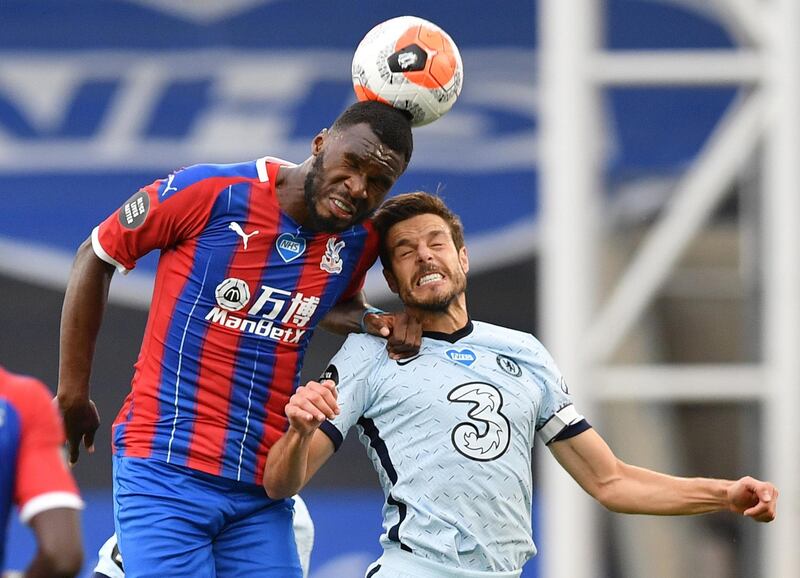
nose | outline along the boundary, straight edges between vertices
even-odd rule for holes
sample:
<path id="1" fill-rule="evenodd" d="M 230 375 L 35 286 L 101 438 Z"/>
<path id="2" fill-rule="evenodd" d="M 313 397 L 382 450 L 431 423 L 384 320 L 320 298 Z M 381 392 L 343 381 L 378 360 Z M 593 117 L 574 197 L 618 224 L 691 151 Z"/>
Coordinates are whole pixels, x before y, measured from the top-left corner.
<path id="1" fill-rule="evenodd" d="M 347 179 L 346 184 L 349 194 L 355 198 L 367 198 L 367 179 L 364 175 L 358 174 L 354 174 Z"/>
<path id="2" fill-rule="evenodd" d="M 420 243 L 417 248 L 417 260 L 420 262 L 427 262 L 433 260 L 433 253 L 428 246 L 424 243 Z"/>

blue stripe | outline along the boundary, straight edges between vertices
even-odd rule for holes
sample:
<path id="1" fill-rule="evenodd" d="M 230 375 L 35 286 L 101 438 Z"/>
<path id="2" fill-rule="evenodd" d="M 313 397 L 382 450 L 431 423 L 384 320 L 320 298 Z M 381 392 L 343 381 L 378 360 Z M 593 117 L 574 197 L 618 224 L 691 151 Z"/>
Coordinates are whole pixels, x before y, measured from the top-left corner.
<path id="1" fill-rule="evenodd" d="M 357 425 L 361 427 L 364 433 L 370 441 L 370 445 L 376 453 L 383 468 L 393 485 L 397 482 L 397 474 L 390 457 L 388 450 L 384 441 L 380 436 L 380 434 L 373 420 L 362 416 L 357 422 Z"/>
<path id="2" fill-rule="evenodd" d="M 222 189 L 212 208 L 208 223 L 197 239 L 193 268 L 175 308 L 166 339 L 159 390 L 159 421 L 153 443 L 153 451 L 168 456 L 171 464 L 186 465 L 189 445 L 196 418 L 197 379 L 199 375 L 201 353 L 210 325 L 204 316 L 216 305 L 215 286 L 224 279 L 238 247 L 239 237 L 228 230 L 229 221 L 238 219 L 245 222 L 250 192 L 250 183 L 241 183 Z"/>
<path id="3" fill-rule="evenodd" d="M 8 400 L 0 398 L 0 568 L 4 567 L 4 556 L 5 534 L 11 506 L 14 501 L 14 493 L 16 477 L 16 468 L 18 451 L 20 443 L 21 429 L 20 416 Z"/>
<path id="4" fill-rule="evenodd" d="M 266 411 L 265 407 L 269 397 L 275 369 L 277 341 L 267 338 L 253 338 L 246 336 L 242 339 L 235 366 L 242 369 L 235 373 L 231 402 L 240 407 L 251 407 L 249 422 L 245 436 L 245 416 L 230 415 L 223 455 L 222 475 L 230 478 L 251 481 L 255 480 L 255 468 L 258 450 L 265 429 Z M 277 233 L 271 241 L 272 248 L 259 284 L 251 298 L 250 305 L 261 295 L 261 285 L 291 293 L 296 292 L 305 259 L 299 258 L 286 264 L 275 248 L 275 240 L 283 233 L 298 234 L 298 225 L 281 212 Z M 276 319 L 278 324 L 288 305 L 284 305 Z M 311 238 L 305 235 L 307 243 L 306 252 Z M 289 296 L 275 296 L 279 299 L 285 299 Z M 294 380 L 296 386 L 299 375 Z"/>
<path id="5" fill-rule="evenodd" d="M 393 541 L 399 543 L 401 549 L 408 552 L 412 552 L 412 548 L 407 545 L 400 540 L 399 533 L 400 527 L 407 515 L 407 507 L 405 503 L 395 499 L 390 493 L 387 498 L 387 503 L 398 508 L 398 522 L 387 531 L 387 537 Z"/>
<path id="6" fill-rule="evenodd" d="M 378 429 L 373 420 L 362 416 L 356 424 L 361 427 L 364 433 L 370 441 L 370 445 L 376 453 L 383 468 L 393 485 L 397 483 L 398 476 L 393 464 L 387 447 L 384 441 L 381 437 Z M 387 497 L 387 503 L 392 506 L 398 508 L 398 522 L 387 531 L 387 537 L 391 540 L 400 544 L 400 549 L 410 552 L 413 550 L 401 541 L 399 535 L 400 526 L 405 519 L 407 514 L 407 507 L 405 503 L 395 498 L 390 492 Z"/>
<path id="7" fill-rule="evenodd" d="M 258 179 L 256 164 L 253 160 L 245 163 L 227 164 L 197 164 L 176 171 L 164 179 L 158 191 L 159 200 L 163 201 L 176 193 L 208 178 L 241 178 Z"/>

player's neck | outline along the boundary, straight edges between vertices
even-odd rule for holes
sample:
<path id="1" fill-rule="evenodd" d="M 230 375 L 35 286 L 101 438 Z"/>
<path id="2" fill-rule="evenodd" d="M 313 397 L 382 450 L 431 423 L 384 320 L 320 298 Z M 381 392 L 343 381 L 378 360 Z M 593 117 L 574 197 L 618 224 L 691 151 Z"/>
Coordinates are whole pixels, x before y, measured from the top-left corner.
<path id="1" fill-rule="evenodd" d="M 278 203 L 281 211 L 290 217 L 296 222 L 301 225 L 307 225 L 308 217 L 308 209 L 305 198 L 304 189 L 306 171 L 305 166 L 308 161 L 296 166 L 281 166 L 278 172 L 275 185 L 275 191 Z"/>
<path id="2" fill-rule="evenodd" d="M 446 311 L 438 312 L 415 309 L 411 311 L 420 320 L 423 331 L 450 334 L 455 332 L 466 326 L 469 320 L 468 310 L 467 312 L 465 295 L 463 293 L 451 303 Z"/>

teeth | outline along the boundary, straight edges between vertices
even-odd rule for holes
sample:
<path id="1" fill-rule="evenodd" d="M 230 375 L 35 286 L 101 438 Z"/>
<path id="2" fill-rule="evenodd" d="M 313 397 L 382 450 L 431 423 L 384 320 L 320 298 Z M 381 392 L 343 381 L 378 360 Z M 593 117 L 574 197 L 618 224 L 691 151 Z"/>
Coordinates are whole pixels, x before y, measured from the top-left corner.
<path id="1" fill-rule="evenodd" d="M 351 212 L 349 206 L 348 206 L 341 201 L 337 199 L 333 198 L 333 203 L 339 208 L 345 212 L 349 214 Z"/>
<path id="2" fill-rule="evenodd" d="M 444 277 L 438 273 L 434 273 L 425 276 L 421 278 L 418 282 L 418 286 L 424 285 L 428 283 L 434 282 L 442 279 Z"/>

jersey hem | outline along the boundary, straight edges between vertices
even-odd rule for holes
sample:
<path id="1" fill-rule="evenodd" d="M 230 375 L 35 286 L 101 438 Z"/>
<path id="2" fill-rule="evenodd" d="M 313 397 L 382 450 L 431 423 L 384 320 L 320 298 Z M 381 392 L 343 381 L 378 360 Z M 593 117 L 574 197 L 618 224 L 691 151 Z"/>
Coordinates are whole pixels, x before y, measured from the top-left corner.
<path id="1" fill-rule="evenodd" d="M 418 578 L 517 578 L 522 574 L 522 569 L 510 571 L 481 571 L 460 567 L 450 566 L 429 560 L 420 556 L 397 549 L 386 549 L 377 563 L 388 569 L 392 569 L 412 575 Z"/>
<path id="2" fill-rule="evenodd" d="M 20 520 L 26 524 L 35 516 L 45 511 L 61 508 L 80 510 L 84 509 L 84 503 L 78 495 L 70 492 L 59 491 L 41 494 L 31 499 L 21 508 L 19 516 Z"/>
<path id="3" fill-rule="evenodd" d="M 326 421 L 321 424 L 319 429 L 330 439 L 334 446 L 334 451 L 338 451 L 342 443 L 344 438 L 341 432 L 331 423 L 328 421 Z"/>
<path id="4" fill-rule="evenodd" d="M 587 420 L 584 419 L 576 423 L 570 425 L 565 428 L 551 440 L 548 444 L 559 441 L 562 441 L 576 436 L 586 431 L 592 427 Z"/>
<path id="5" fill-rule="evenodd" d="M 126 458 L 152 460 L 198 472 L 240 483 L 259 485 L 263 472 L 243 471 L 240 477 L 224 474 L 224 467 L 217 464 L 213 464 L 207 461 L 195 459 L 193 465 L 189 465 L 185 463 L 177 463 L 173 453 L 173 460 L 167 460 L 166 453 L 158 452 L 154 451 L 150 452 L 138 452 L 129 448 L 117 448 L 113 455 L 117 458 Z"/>
<path id="6" fill-rule="evenodd" d="M 99 236 L 99 226 L 97 226 L 93 229 L 91 237 L 93 250 L 97 257 L 116 268 L 121 274 L 127 274 L 130 270 L 108 254 L 100 243 Z"/>

